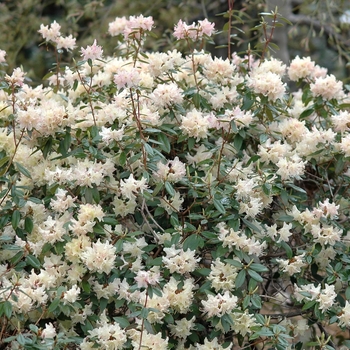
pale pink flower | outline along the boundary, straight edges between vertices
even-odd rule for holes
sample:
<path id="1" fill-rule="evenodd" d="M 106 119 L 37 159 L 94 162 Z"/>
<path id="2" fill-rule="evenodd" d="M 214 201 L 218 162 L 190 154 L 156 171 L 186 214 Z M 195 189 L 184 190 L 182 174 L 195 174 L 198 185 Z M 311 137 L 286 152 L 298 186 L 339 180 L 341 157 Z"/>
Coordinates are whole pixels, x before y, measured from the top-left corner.
<path id="1" fill-rule="evenodd" d="M 128 26 L 133 29 L 140 29 L 150 31 L 152 28 L 154 24 L 154 22 L 152 16 L 144 17 L 142 14 L 138 16 L 130 16 Z"/>
<path id="2" fill-rule="evenodd" d="M 182 118 L 180 129 L 187 135 L 190 137 L 194 137 L 198 140 L 202 138 L 207 138 L 208 134 L 209 124 L 209 120 L 207 115 L 203 115 L 203 113 L 194 108 L 190 111 L 184 116 Z"/>
<path id="3" fill-rule="evenodd" d="M 5 55 L 6 57 L 6 52 L 5 50 L 1 50 L 0 48 L 0 64 L 6 62 Z"/>
<path id="4" fill-rule="evenodd" d="M 139 272 L 138 270 L 137 276 L 134 278 L 137 283 L 139 289 L 140 288 L 147 288 L 149 284 L 150 285 L 156 285 L 159 281 L 160 277 L 160 273 L 157 271 L 158 272 L 148 271 L 144 271 L 140 270 Z"/>
<path id="5" fill-rule="evenodd" d="M 201 33 L 205 35 L 210 37 L 213 33 L 214 31 L 215 23 L 211 22 L 209 22 L 206 18 L 203 20 L 198 21 Z"/>
<path id="6" fill-rule="evenodd" d="M 180 104 L 183 102 L 182 89 L 181 89 L 174 83 L 170 83 L 166 84 L 159 84 L 157 87 L 150 96 L 151 99 L 153 103 L 157 106 L 161 107 L 165 107 L 169 106 L 173 104 Z"/>
<path id="7" fill-rule="evenodd" d="M 152 17 L 151 16 L 147 17 L 146 18 L 142 15 L 136 17 L 134 16 L 130 16 L 128 21 L 125 26 L 123 33 L 124 35 L 124 39 L 127 40 L 134 37 L 139 40 L 140 40 L 142 35 L 145 31 L 149 31 L 152 29 L 154 22 Z"/>
<path id="8" fill-rule="evenodd" d="M 212 23 L 205 19 L 201 21 L 198 21 L 198 24 L 192 23 L 194 24 L 188 25 L 181 20 L 175 25 L 173 34 L 178 40 L 181 39 L 187 38 L 187 37 L 192 39 L 195 40 L 199 39 L 203 37 L 203 35 L 210 36 L 212 35 L 214 31 L 215 23 Z"/>
<path id="9" fill-rule="evenodd" d="M 135 68 L 132 68 L 128 69 L 124 69 L 118 70 L 118 71 L 114 76 L 114 81 L 117 86 L 118 89 L 125 88 L 129 88 L 138 87 L 139 83 L 140 83 L 141 79 L 139 72 Z"/>
<path id="10" fill-rule="evenodd" d="M 11 84 L 11 85 L 20 87 L 23 86 L 24 81 L 24 77 L 26 73 L 21 70 L 19 67 L 14 69 L 12 74 L 11 76 L 7 75 L 5 76 L 5 80 Z"/>
<path id="11" fill-rule="evenodd" d="M 76 47 L 76 38 L 75 38 L 71 35 L 70 35 L 66 37 L 61 36 L 57 37 L 57 38 L 55 41 L 57 45 L 57 49 L 61 49 L 72 50 Z"/>
<path id="12" fill-rule="evenodd" d="M 334 75 L 327 75 L 326 77 L 322 78 L 323 77 L 317 78 L 316 78 L 315 82 L 310 85 L 310 89 L 312 93 L 313 96 L 318 97 L 316 96 L 320 96 L 325 100 L 330 100 L 334 98 L 336 99 L 344 96 L 343 88 L 343 84 L 341 81 L 337 81 Z"/>
<path id="13" fill-rule="evenodd" d="M 97 43 L 96 38 L 93 43 L 93 45 L 87 47 L 86 49 L 82 48 L 81 49 L 83 60 L 85 60 L 92 59 L 90 60 L 100 59 L 102 58 L 103 50 L 101 46 L 97 45 Z"/>
<path id="14" fill-rule="evenodd" d="M 268 97 L 269 101 L 275 101 L 284 97 L 285 91 L 285 85 L 282 81 L 280 76 L 276 74 L 271 72 L 267 72 L 261 73 L 257 72 L 257 74 L 253 73 L 250 77 L 248 82 L 248 86 L 252 88 L 255 93 L 261 94 Z"/>
<path id="15" fill-rule="evenodd" d="M 116 17 L 114 21 L 109 23 L 108 33 L 112 36 L 116 36 L 123 33 L 128 21 L 126 18 L 127 17 Z"/>
<path id="16" fill-rule="evenodd" d="M 339 114 L 333 115 L 331 116 L 332 124 L 334 125 L 334 129 L 335 131 L 343 133 L 350 130 L 350 113 L 347 111 L 340 111 Z"/>
<path id="17" fill-rule="evenodd" d="M 311 76 L 315 67 L 315 62 L 311 61 L 311 58 L 309 57 L 300 58 L 299 56 L 296 56 L 292 61 L 289 68 L 288 69 L 288 73 L 290 80 L 294 81 L 298 81 L 299 79 L 303 79 Z"/>
<path id="18" fill-rule="evenodd" d="M 173 34 L 178 40 L 183 39 L 185 38 L 186 34 L 188 29 L 187 29 L 188 27 L 185 22 L 184 22 L 180 19 L 178 23 L 176 24 L 174 28 L 174 32 Z"/>
<path id="19" fill-rule="evenodd" d="M 50 28 L 49 26 L 44 26 L 42 23 L 40 26 L 40 30 L 38 30 L 38 31 L 47 42 L 50 41 L 54 41 L 61 35 L 60 31 L 61 27 L 55 20 L 54 22 L 50 24 Z"/>

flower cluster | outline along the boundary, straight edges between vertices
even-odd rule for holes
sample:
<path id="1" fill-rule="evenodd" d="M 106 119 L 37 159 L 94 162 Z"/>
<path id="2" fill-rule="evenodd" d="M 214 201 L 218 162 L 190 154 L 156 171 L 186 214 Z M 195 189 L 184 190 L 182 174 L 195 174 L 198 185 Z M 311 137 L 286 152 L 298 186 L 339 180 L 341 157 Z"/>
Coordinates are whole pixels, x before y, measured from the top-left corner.
<path id="1" fill-rule="evenodd" d="M 117 54 L 107 54 L 96 40 L 77 54 L 78 63 L 57 71 L 56 78 L 36 87 L 28 85 L 20 68 L 3 77 L 0 93 L 0 305 L 1 340 L 12 350 L 25 346 L 32 348 L 66 348 L 71 345 L 81 349 L 225 349 L 250 348 L 255 341 L 265 348 L 287 349 L 304 347 L 323 338 L 313 335 L 332 324 L 340 329 L 350 327 L 349 285 L 350 143 L 350 96 L 341 83 L 310 59 L 296 57 L 288 66 L 273 58 L 262 60 L 239 58 L 237 54 L 225 59 L 213 57 L 201 49 L 203 41 L 214 34 L 214 25 L 205 19 L 191 25 L 178 21 L 173 35 L 191 44 L 190 55 L 178 51 L 146 52 L 142 46 L 147 33 L 154 27 L 153 18 L 141 16 L 117 19 L 109 25 L 109 33 L 126 43 Z M 43 26 L 39 30 L 45 41 L 53 43 L 57 49 L 74 50 L 75 39 L 61 36 L 59 23 Z M 290 93 L 287 82 L 292 80 L 299 90 Z M 4 63 L 6 53 L 0 50 L 0 63 Z M 310 336 L 303 334 L 309 328 Z"/>

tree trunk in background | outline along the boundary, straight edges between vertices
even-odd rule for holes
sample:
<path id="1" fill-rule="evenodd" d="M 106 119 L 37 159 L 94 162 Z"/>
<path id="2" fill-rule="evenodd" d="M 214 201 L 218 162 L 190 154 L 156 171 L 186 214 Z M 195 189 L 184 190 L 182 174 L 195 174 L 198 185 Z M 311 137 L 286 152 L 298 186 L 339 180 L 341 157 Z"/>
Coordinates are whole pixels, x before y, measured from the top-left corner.
<path id="1" fill-rule="evenodd" d="M 279 27 L 275 28 L 272 42 L 276 44 L 280 49 L 275 51 L 277 52 L 273 52 L 273 56 L 281 60 L 288 65 L 290 59 L 289 55 L 288 44 L 288 31 L 287 24 L 283 22 L 279 22 L 283 24 L 283 27 Z M 291 0 L 266 0 L 267 12 L 275 11 L 277 6 L 277 12 L 285 18 L 289 18 L 292 11 L 292 5 Z M 271 21 L 269 18 L 268 21 L 271 25 Z"/>

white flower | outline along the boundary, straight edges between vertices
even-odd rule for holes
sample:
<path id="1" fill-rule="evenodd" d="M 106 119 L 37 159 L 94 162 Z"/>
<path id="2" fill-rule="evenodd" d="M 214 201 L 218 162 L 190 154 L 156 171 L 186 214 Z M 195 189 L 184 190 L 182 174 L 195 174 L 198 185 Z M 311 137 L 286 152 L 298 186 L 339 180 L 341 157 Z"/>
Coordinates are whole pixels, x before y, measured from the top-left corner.
<path id="1" fill-rule="evenodd" d="M 87 47 L 86 49 L 82 48 L 81 49 L 81 55 L 83 58 L 83 60 L 85 60 L 92 59 L 90 60 L 101 59 L 102 57 L 103 51 L 101 46 L 97 45 L 97 43 L 96 38 L 93 43 L 93 45 Z"/>
<path id="2" fill-rule="evenodd" d="M 339 321 L 339 325 L 343 327 L 349 327 L 350 325 L 350 305 L 349 301 L 346 300 L 345 302 L 345 306 L 342 310 L 339 316 L 338 317 Z"/>
<path id="3" fill-rule="evenodd" d="M 202 303 L 204 307 L 204 313 L 206 313 L 208 317 L 216 316 L 221 317 L 225 314 L 232 312 L 233 309 L 236 308 L 238 299 L 237 297 L 232 295 L 227 291 L 223 294 L 209 295 L 208 296 L 207 300 L 203 300 Z"/>
<path id="4" fill-rule="evenodd" d="M 97 338 L 96 342 L 99 344 L 99 348 L 103 350 L 109 350 L 111 349 L 116 350 L 123 349 L 124 343 L 126 342 L 127 338 L 124 330 L 122 330 L 116 321 L 114 324 L 106 322 L 102 322 L 100 326 L 93 329 L 89 331 L 91 338 L 95 337 Z"/>
<path id="5" fill-rule="evenodd" d="M 159 281 L 160 275 L 159 271 L 140 271 L 142 270 L 138 271 L 137 275 L 135 278 L 136 283 L 137 281 L 138 288 L 147 288 L 149 284 L 150 285 L 156 285 Z"/>
<path id="6" fill-rule="evenodd" d="M 326 284 L 324 289 L 321 292 L 316 299 L 317 302 L 319 302 L 319 307 L 323 313 L 324 312 L 328 310 L 328 309 L 334 305 L 334 301 L 337 295 L 336 296 L 335 290 L 335 286 Z"/>
<path id="7" fill-rule="evenodd" d="M 52 323 L 50 322 L 45 325 L 45 329 L 42 332 L 41 337 L 45 339 L 48 338 L 50 339 L 53 338 L 57 335 L 56 331 Z"/>
<path id="8" fill-rule="evenodd" d="M 64 304 L 70 303 L 74 303 L 78 298 L 80 293 L 80 289 L 76 284 L 74 285 L 73 285 L 71 289 L 67 290 L 64 294 L 63 301 L 64 299 Z"/>
<path id="9" fill-rule="evenodd" d="M 283 224 L 283 227 L 278 230 L 279 236 L 279 240 L 277 242 L 285 241 L 286 243 L 289 239 L 289 238 L 292 234 L 292 232 L 290 230 L 292 229 L 292 225 L 291 223 L 287 224 L 285 221 Z"/>
<path id="10" fill-rule="evenodd" d="M 253 314 L 247 314 L 249 313 L 246 309 L 243 313 L 239 312 L 235 312 L 231 314 L 233 321 L 234 325 L 233 323 L 232 329 L 237 333 L 239 333 L 243 336 L 251 332 L 251 327 L 253 327 L 257 325 L 255 321 L 254 316 Z"/>
<path id="11" fill-rule="evenodd" d="M 194 327 L 195 316 L 193 316 L 189 321 L 185 318 L 180 319 L 175 321 L 175 324 L 171 325 L 169 325 L 170 330 L 172 334 L 173 335 L 179 338 L 186 339 L 191 333 L 191 331 Z"/>
<path id="12" fill-rule="evenodd" d="M 92 244 L 92 247 L 86 247 L 82 253 L 81 258 L 84 263 L 90 271 L 95 271 L 101 273 L 110 273 L 114 266 L 116 248 L 107 242 L 103 243 L 100 242 L 99 238 L 98 241 Z"/>
<path id="13" fill-rule="evenodd" d="M 195 258 L 195 251 L 189 250 L 185 251 L 181 249 L 177 249 L 173 246 L 169 248 L 164 248 L 166 256 L 162 258 L 165 267 L 169 269 L 170 273 L 179 272 L 177 273 L 183 274 L 187 272 L 191 272 L 195 270 L 197 263 L 201 258 Z"/>
<path id="14" fill-rule="evenodd" d="M 134 174 L 130 174 L 129 178 L 125 179 L 126 180 L 121 180 L 120 185 L 120 190 L 122 194 L 125 198 L 131 199 L 135 199 L 136 198 L 136 194 L 141 193 L 147 188 L 146 182 L 146 178 L 141 178 L 141 180 L 136 180 L 133 175 Z"/>
<path id="15" fill-rule="evenodd" d="M 180 129 L 187 135 L 190 137 L 194 137 L 198 140 L 202 138 L 207 138 L 208 134 L 209 124 L 209 117 L 205 115 L 201 112 L 196 109 L 191 109 L 193 110 L 189 112 L 184 116 L 182 118 Z"/>
<path id="16" fill-rule="evenodd" d="M 228 291 L 232 291 L 235 287 L 235 281 L 237 274 L 237 269 L 233 266 L 229 264 L 224 263 L 218 258 L 211 264 L 210 273 L 208 278 L 211 282 L 212 286 L 217 293 L 219 290 Z"/>
<path id="17" fill-rule="evenodd" d="M 177 182 L 183 179 L 183 178 L 186 174 L 186 171 L 185 164 L 180 161 L 178 157 L 175 157 L 174 160 L 170 160 L 165 164 L 161 162 L 161 161 L 157 163 L 157 170 L 158 171 L 154 172 L 154 177 L 158 180 L 173 182 Z"/>
<path id="18" fill-rule="evenodd" d="M 220 345 L 217 338 L 216 337 L 211 341 L 209 341 L 206 337 L 204 340 L 204 344 L 196 344 L 196 350 L 224 350 L 233 348 L 231 343 L 228 347 L 224 347 Z"/>
<path id="19" fill-rule="evenodd" d="M 301 272 L 301 268 L 307 265 L 303 260 L 305 253 L 303 253 L 303 254 L 295 256 L 291 259 L 276 259 L 276 260 L 280 265 L 280 269 L 281 267 L 282 271 L 287 273 L 291 276 L 296 273 L 297 273 Z"/>

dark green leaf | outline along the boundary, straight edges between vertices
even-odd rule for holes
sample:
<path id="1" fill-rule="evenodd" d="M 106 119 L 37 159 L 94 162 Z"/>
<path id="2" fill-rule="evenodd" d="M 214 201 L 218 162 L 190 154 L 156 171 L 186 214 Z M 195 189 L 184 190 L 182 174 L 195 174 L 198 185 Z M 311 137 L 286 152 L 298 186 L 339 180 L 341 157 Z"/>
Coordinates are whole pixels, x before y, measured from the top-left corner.
<path id="1" fill-rule="evenodd" d="M 60 299 L 58 298 L 56 299 L 54 299 L 51 303 L 48 309 L 49 314 L 50 313 L 54 311 L 58 306 L 60 302 Z"/>
<path id="2" fill-rule="evenodd" d="M 264 281 L 263 280 L 263 279 L 256 271 L 252 270 L 249 267 L 248 272 L 248 273 L 255 281 L 260 282 Z"/>
<path id="3" fill-rule="evenodd" d="M 246 270 L 244 269 L 242 269 L 238 274 L 236 278 L 235 283 L 236 288 L 240 288 L 244 283 L 246 278 Z"/>
<path id="4" fill-rule="evenodd" d="M 213 201 L 213 203 L 215 207 L 219 212 L 219 213 L 224 214 L 226 213 L 226 211 L 220 200 L 214 198 Z"/>
<path id="5" fill-rule="evenodd" d="M 197 234 L 192 234 L 186 238 L 183 244 L 183 249 L 184 251 L 191 250 L 195 251 L 200 247 L 202 248 L 204 245 L 204 240 Z"/>
<path id="6" fill-rule="evenodd" d="M 171 149 L 171 146 L 168 137 L 165 135 L 167 134 L 159 133 L 158 136 L 159 145 L 162 150 L 167 153 L 170 153 Z"/>
<path id="7" fill-rule="evenodd" d="M 255 263 L 251 263 L 253 264 L 250 264 L 249 268 L 257 272 L 267 272 L 270 270 L 267 267 L 261 264 Z"/>
<path id="8" fill-rule="evenodd" d="M 167 181 L 166 181 L 164 185 L 165 185 L 165 188 L 168 193 L 171 197 L 174 197 L 176 192 L 175 191 L 172 185 Z"/>
<path id="9" fill-rule="evenodd" d="M 19 163 L 18 162 L 14 162 L 16 166 L 16 167 L 18 170 L 20 172 L 25 176 L 29 178 L 31 178 L 31 175 L 29 171 Z"/>
<path id="10" fill-rule="evenodd" d="M 12 214 L 11 222 L 13 229 L 16 229 L 17 228 L 21 218 L 21 215 L 19 210 L 15 210 Z"/>
<path id="11" fill-rule="evenodd" d="M 130 326 L 130 324 L 127 318 L 128 317 L 124 317 L 120 316 L 118 317 L 113 317 L 114 321 L 118 323 L 119 324 L 121 328 L 125 329 L 126 327 Z"/>
<path id="12" fill-rule="evenodd" d="M 32 255 L 28 255 L 26 258 L 26 260 L 27 264 L 37 269 L 40 269 L 41 265 L 40 261 L 34 256 Z"/>
<path id="13" fill-rule="evenodd" d="M 33 222 L 31 218 L 30 217 L 26 217 L 24 223 L 24 227 L 26 232 L 31 233 L 33 229 Z"/>

